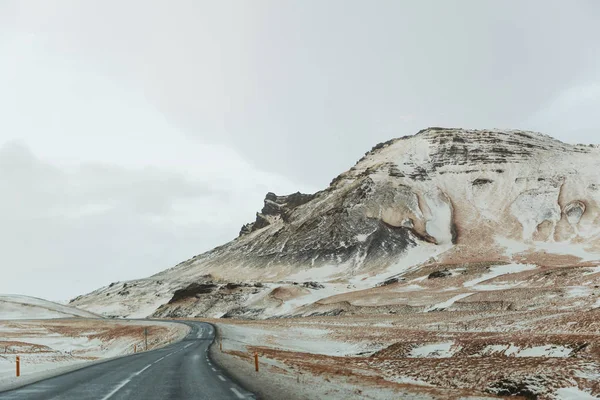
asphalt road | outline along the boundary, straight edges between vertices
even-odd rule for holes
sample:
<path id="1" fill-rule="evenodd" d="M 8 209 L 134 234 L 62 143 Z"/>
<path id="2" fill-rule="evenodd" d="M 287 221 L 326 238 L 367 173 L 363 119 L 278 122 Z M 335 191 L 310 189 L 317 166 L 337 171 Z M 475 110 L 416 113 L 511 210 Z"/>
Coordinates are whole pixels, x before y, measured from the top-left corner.
<path id="1" fill-rule="evenodd" d="M 161 349 L 140 353 L 91 366 L 32 384 L 15 390 L 0 393 L 1 400 L 120 400 L 155 400 L 204 399 L 210 400 L 229 399 L 254 399 L 253 395 L 243 389 L 233 381 L 209 359 L 208 348 L 214 339 L 214 328 L 208 324 L 196 322 L 185 322 L 193 328 L 183 341 L 175 343 Z"/>

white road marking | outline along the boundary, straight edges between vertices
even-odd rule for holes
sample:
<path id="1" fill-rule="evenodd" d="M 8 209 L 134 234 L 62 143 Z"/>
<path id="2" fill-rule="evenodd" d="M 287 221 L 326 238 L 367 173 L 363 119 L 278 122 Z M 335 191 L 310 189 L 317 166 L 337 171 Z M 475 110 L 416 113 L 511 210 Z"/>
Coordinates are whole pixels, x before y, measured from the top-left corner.
<path id="1" fill-rule="evenodd" d="M 218 374 L 219 379 L 223 381 L 227 381 L 226 380 L 223 376 L 219 375 Z"/>
<path id="2" fill-rule="evenodd" d="M 141 370 L 135 373 L 134 375 L 137 376 L 144 372 L 146 370 L 151 367 L 151 364 L 148 365 Z"/>
<path id="3" fill-rule="evenodd" d="M 151 367 L 151 363 L 141 370 L 133 374 L 127 379 L 123 381 L 108 394 L 100 400 L 108 400 L 122 388 L 130 382 L 133 377 L 138 376 L 146 370 Z"/>
<path id="4" fill-rule="evenodd" d="M 170 353 L 163 358 L 166 358 L 172 355 L 173 354 L 175 353 Z"/>
<path id="5" fill-rule="evenodd" d="M 122 381 L 116 388 L 100 400 L 107 400 L 110 398 L 123 387 L 128 383 L 130 382 L 130 378 L 126 380 Z"/>
<path id="6" fill-rule="evenodd" d="M 218 371 L 214 368 L 211 369 L 215 372 Z"/>
<path id="7" fill-rule="evenodd" d="M 245 397 L 245 396 L 241 394 L 238 390 L 232 387 L 233 388 L 230 388 L 233 393 L 240 399 L 244 399 Z"/>
<path id="8" fill-rule="evenodd" d="M 163 360 L 165 357 L 161 357 L 161 358 L 157 360 L 152 364 L 155 364 Z"/>

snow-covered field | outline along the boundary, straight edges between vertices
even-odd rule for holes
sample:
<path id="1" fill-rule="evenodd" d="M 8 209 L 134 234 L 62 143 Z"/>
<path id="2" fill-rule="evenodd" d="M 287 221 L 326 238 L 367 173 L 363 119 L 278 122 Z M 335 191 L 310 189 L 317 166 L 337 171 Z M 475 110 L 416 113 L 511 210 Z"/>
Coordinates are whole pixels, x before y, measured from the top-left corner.
<path id="1" fill-rule="evenodd" d="M 224 351 L 215 355 L 226 362 L 252 366 L 251 354 L 257 351 L 264 367 L 269 368 L 268 381 L 275 375 L 286 383 L 288 390 L 302 391 L 304 387 L 285 377 L 296 376 L 339 384 L 340 388 L 361 390 L 382 387 L 397 393 L 410 393 L 414 398 L 447 399 L 488 398 L 495 395 L 535 395 L 540 399 L 563 400 L 600 398 L 598 385 L 600 364 L 596 352 L 600 345 L 600 309 L 583 313 L 564 311 L 492 311 L 487 312 L 469 311 L 437 311 L 399 315 L 370 315 L 279 319 L 260 321 L 210 320 L 217 325 Z M 261 374 L 253 377 L 266 385 Z M 381 398 L 374 391 L 369 398 Z M 328 398 L 339 399 L 343 397 L 330 394 Z"/>
<path id="2" fill-rule="evenodd" d="M 135 345 L 140 352 L 144 347 L 144 328 L 148 328 L 149 348 L 159 347 L 184 337 L 188 330 L 185 325 L 148 321 L 122 321 L 98 319 L 94 320 L 86 319 L 53 319 L 51 320 L 28 320 L 0 321 L 0 389 L 4 386 L 40 375 L 46 372 L 97 360 L 110 358 L 133 353 Z M 15 378 L 15 365 L 17 355 L 21 360 L 21 378 Z"/>
<path id="3" fill-rule="evenodd" d="M 99 315 L 83 310 L 40 299 L 34 297 L 18 295 L 2 295 L 0 297 L 0 320 L 27 319 L 40 319 L 63 318 L 77 317 L 84 318 L 99 318 Z"/>

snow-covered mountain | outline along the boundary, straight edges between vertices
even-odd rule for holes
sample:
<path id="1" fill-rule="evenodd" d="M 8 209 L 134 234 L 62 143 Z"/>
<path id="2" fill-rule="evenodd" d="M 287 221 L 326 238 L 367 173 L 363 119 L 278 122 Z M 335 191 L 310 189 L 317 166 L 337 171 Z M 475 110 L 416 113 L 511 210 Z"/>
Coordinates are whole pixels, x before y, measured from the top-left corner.
<path id="1" fill-rule="evenodd" d="M 420 312 L 441 304 L 450 307 L 474 292 L 481 282 L 510 274 L 547 268 L 580 267 L 582 274 L 597 266 L 600 256 L 600 147 L 591 145 L 569 145 L 537 132 L 430 128 L 416 134 L 377 145 L 351 168 L 334 179 L 329 187 L 313 195 L 297 194 L 282 197 L 269 192 L 255 222 L 243 226 L 237 239 L 149 278 L 111 285 L 74 300 L 73 305 L 98 313 L 123 316 L 230 316 L 259 318 L 313 313 L 374 312 L 351 302 L 359 297 L 370 307 L 385 305 L 381 295 L 395 285 L 399 288 L 416 286 L 425 279 L 461 275 L 464 279 L 454 282 L 461 290 L 443 295 L 444 287 L 419 305 Z M 331 296 L 346 296 L 343 307 L 323 307 Z M 578 277 L 564 285 L 580 285 Z"/>
<path id="2" fill-rule="evenodd" d="M 46 319 L 59 318 L 100 318 L 100 316 L 71 306 L 67 306 L 45 300 L 27 296 L 19 295 L 0 295 L 0 320 Z"/>

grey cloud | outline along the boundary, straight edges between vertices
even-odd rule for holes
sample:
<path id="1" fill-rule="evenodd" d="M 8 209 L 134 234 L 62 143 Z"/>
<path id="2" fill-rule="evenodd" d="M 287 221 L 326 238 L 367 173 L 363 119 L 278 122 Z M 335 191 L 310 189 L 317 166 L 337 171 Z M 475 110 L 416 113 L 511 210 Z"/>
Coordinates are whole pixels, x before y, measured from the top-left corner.
<path id="1" fill-rule="evenodd" d="M 458 1 L 262 0 L 253 1 L 63 0 L 49 2 L 7 0 L 0 2 L 0 110 L 0 143 L 17 137 L 35 149 L 35 155 L 25 146 L 13 143 L 0 149 L 0 215 L 5 223 L 0 235 L 12 246 L 10 262 L 20 266 L 35 265 L 51 274 L 52 269 L 80 274 L 88 266 L 93 271 L 118 264 L 117 276 L 146 274 L 233 237 L 240 224 L 251 219 L 266 191 L 286 192 L 324 188 L 334 176 L 348 168 L 374 144 L 430 126 L 456 126 L 468 128 L 522 128 L 542 131 L 569 142 L 599 142 L 600 121 L 597 116 L 600 57 L 600 4 L 596 1 L 521 0 L 495 1 L 465 0 Z"/>
<path id="2" fill-rule="evenodd" d="M 465 0 L 453 2 L 425 1 L 261 1 L 256 2 L 226 1 L 217 2 L 103 1 L 90 2 L 64 1 L 36 12 L 25 4 L 12 11 L 20 28 L 43 35 L 47 48 L 86 61 L 116 81 L 143 92 L 152 103 L 186 134 L 236 148 L 244 157 L 262 169 L 277 170 L 299 182 L 323 187 L 333 175 L 344 170 L 374 143 L 415 132 L 428 125 L 519 128 L 551 98 L 587 81 L 597 72 L 600 29 L 596 22 L 600 12 L 596 1 L 492 1 Z M 573 133 L 568 124 L 557 135 L 567 140 Z M 531 128 L 545 128 L 544 120 Z"/>
<path id="3" fill-rule="evenodd" d="M 123 208 L 130 212 L 142 215 L 159 215 L 168 216 L 174 203 L 182 199 L 196 199 L 204 197 L 213 197 L 220 201 L 228 198 L 228 193 L 221 188 L 209 188 L 207 183 L 190 181 L 177 172 L 153 167 L 148 167 L 136 170 L 115 166 L 90 163 L 75 167 L 61 169 L 39 159 L 23 143 L 11 142 L 0 148 L 0 191 L 4 194 L 0 198 L 0 203 L 10 215 L 39 214 L 43 216 L 59 214 L 63 211 L 76 214 L 78 209 L 94 209 L 104 210 Z"/>
<path id="4" fill-rule="evenodd" d="M 3 250 L 3 278 L 0 282 L 0 292 L 18 292 L 56 299 L 65 299 L 113 280 L 131 279 L 162 270 L 198 253 L 228 241 L 234 237 L 245 218 L 251 219 L 253 208 L 259 206 L 258 200 L 247 207 L 240 206 L 231 201 L 231 197 L 239 197 L 234 185 L 229 192 L 219 188 L 213 192 L 208 182 L 195 182 L 174 171 L 157 167 L 134 170 L 111 165 L 85 164 L 68 167 L 57 167 L 39 158 L 22 143 L 11 142 L 0 147 L 0 240 Z M 249 192 L 248 196 L 256 199 L 263 194 Z M 219 218 L 211 218 L 203 214 L 215 214 Z M 183 212 L 178 211 L 183 202 Z"/>
<path id="5" fill-rule="evenodd" d="M 0 148 L 0 206 L 0 214 L 7 217 L 30 215 L 41 215 L 48 209 L 58 206 L 60 202 L 60 195 L 62 188 L 63 175 L 59 170 L 49 165 L 39 162 L 26 146 L 17 142 L 10 142 Z"/>
<path id="6" fill-rule="evenodd" d="M 80 167 L 76 173 L 77 178 L 84 190 L 80 194 L 83 198 L 102 201 L 120 206 L 145 214 L 152 214 L 167 215 L 172 209 L 172 203 L 178 199 L 196 199 L 202 197 L 214 197 L 220 200 L 227 197 L 227 193 L 218 188 L 209 188 L 206 183 L 193 182 L 175 172 L 154 167 L 149 167 L 139 170 L 127 170 L 114 166 L 93 164 Z M 84 184 L 90 181 L 91 185 Z"/>
<path id="7" fill-rule="evenodd" d="M 19 293 L 59 300 L 64 300 L 114 281 L 139 278 L 172 266 L 208 247 L 212 247 L 231 239 L 230 233 L 221 226 L 195 222 L 183 225 L 163 220 L 156 222 L 138 215 L 118 210 L 111 210 L 105 213 L 88 215 L 83 218 L 41 217 L 7 221 L 4 217 L 0 237 L 3 250 L 2 279 L 0 283 L 0 293 Z"/>
<path id="8" fill-rule="evenodd" d="M 600 110 L 600 75 L 597 80 L 578 85 L 561 92 L 552 98 L 534 114 L 525 121 L 524 125 L 536 128 L 554 136 L 560 136 L 574 143 L 600 143 L 600 116 L 596 110 Z"/>

